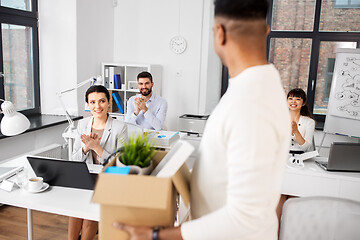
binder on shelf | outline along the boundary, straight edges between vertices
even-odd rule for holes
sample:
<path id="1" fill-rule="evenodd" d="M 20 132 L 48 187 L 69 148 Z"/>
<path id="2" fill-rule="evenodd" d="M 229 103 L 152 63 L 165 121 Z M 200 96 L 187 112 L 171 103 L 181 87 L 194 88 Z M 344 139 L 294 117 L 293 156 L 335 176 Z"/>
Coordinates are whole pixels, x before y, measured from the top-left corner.
<path id="1" fill-rule="evenodd" d="M 115 85 L 114 87 L 114 67 L 109 67 L 109 84 L 108 88 L 110 89 L 114 89 Z"/>
<path id="2" fill-rule="evenodd" d="M 119 74 L 114 74 L 114 88 L 117 89 L 121 89 L 122 87 L 121 79 L 121 75 Z"/>
<path id="3" fill-rule="evenodd" d="M 105 70 L 105 76 L 104 85 L 107 89 L 109 86 L 109 68 L 106 67 Z"/>
<path id="4" fill-rule="evenodd" d="M 113 92 L 112 95 L 115 102 L 118 107 L 121 114 L 124 114 L 124 105 L 123 101 L 120 96 L 118 92 Z"/>

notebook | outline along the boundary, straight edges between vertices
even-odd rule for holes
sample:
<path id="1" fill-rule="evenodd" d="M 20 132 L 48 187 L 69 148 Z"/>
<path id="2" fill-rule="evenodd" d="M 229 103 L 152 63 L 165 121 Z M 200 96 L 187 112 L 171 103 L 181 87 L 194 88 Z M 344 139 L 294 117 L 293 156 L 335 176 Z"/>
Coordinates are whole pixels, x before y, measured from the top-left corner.
<path id="1" fill-rule="evenodd" d="M 43 177 L 44 181 L 51 186 L 57 186 L 75 188 L 86 189 L 93 190 L 97 178 L 97 174 L 93 174 L 89 172 L 86 162 L 81 162 L 64 160 L 54 159 L 43 157 L 32 156 L 28 156 L 27 158 L 37 177 Z"/>
<path id="2" fill-rule="evenodd" d="M 343 171 L 356 172 L 360 172 L 360 143 L 339 142 L 335 142 L 331 144 L 330 150 L 329 157 L 327 162 L 319 161 L 315 161 L 319 166 L 328 171 Z"/>

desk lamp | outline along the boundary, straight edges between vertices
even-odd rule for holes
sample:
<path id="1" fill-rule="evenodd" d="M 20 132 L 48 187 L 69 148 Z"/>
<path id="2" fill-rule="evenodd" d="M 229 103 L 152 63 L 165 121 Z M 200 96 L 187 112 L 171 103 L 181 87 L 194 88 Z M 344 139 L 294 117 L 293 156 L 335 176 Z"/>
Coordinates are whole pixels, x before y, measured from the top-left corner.
<path id="1" fill-rule="evenodd" d="M 9 101 L 6 101 L 2 99 L 0 99 L 0 101 L 4 101 L 1 105 L 1 109 L 0 114 L 1 113 L 5 114 L 1 121 L 1 133 L 6 136 L 13 136 L 22 133 L 28 129 L 30 125 L 28 118 L 21 113 L 17 112 L 13 103 Z"/>
<path id="2" fill-rule="evenodd" d="M 101 85 L 102 83 L 102 78 L 101 76 L 97 76 L 95 77 L 91 77 L 88 79 L 82 82 L 77 84 L 77 86 L 57 93 L 57 95 L 59 98 L 62 107 L 65 113 L 66 119 L 68 120 L 69 126 L 67 127 L 62 135 L 68 145 L 68 157 L 70 161 L 72 160 L 71 155 L 72 157 L 74 139 L 79 136 L 77 136 L 77 134 L 75 125 L 62 100 L 62 95 L 65 93 L 73 91 L 84 85 L 90 82 L 90 86 L 97 85 Z"/>

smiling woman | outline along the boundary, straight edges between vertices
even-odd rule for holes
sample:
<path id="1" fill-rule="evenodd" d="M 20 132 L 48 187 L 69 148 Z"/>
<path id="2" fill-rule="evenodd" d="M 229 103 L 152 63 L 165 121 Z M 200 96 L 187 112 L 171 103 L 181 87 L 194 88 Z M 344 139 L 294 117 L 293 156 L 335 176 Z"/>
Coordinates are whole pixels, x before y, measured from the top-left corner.
<path id="1" fill-rule="evenodd" d="M 287 96 L 288 104 L 289 109 L 292 123 L 292 138 L 291 142 L 290 151 L 303 151 L 303 152 L 311 150 L 313 138 L 315 127 L 315 122 L 312 118 L 312 115 L 308 107 L 307 102 L 306 94 L 303 90 L 299 88 L 295 88 L 290 91 Z"/>
<path id="2" fill-rule="evenodd" d="M 117 149 L 127 142 L 128 136 L 127 131 L 127 127 L 122 121 L 111 119 L 113 118 L 108 115 L 110 95 L 107 89 L 101 85 L 94 85 L 87 90 L 85 96 L 85 101 L 88 103 L 92 116 L 79 121 L 77 129 L 78 137 L 75 139 L 74 148 L 72 159 L 76 161 L 84 161 L 91 164 L 103 164 L 106 158 Z M 78 239 L 80 231 L 82 236 L 85 239 L 93 239 L 97 231 L 98 223 L 94 221 L 70 217 L 69 222 L 68 239 Z"/>

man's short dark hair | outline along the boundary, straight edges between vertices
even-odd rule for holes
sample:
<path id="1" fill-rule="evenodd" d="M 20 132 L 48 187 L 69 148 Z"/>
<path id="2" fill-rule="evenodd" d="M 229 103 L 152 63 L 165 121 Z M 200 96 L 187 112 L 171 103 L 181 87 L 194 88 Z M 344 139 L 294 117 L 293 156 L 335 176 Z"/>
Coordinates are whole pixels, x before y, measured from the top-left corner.
<path id="1" fill-rule="evenodd" d="M 103 93 L 105 94 L 108 101 L 110 101 L 110 95 L 108 90 L 102 85 L 94 85 L 90 87 L 89 87 L 87 91 L 86 90 L 85 99 L 86 103 L 88 103 L 88 96 L 89 94 L 94 92 Z"/>
<path id="2" fill-rule="evenodd" d="M 230 19 L 245 20 L 262 19 L 266 19 L 268 9 L 268 5 L 269 5 L 267 0 L 214 0 L 215 10 L 215 16 L 220 16 L 225 17 Z"/>
<path id="3" fill-rule="evenodd" d="M 150 80 L 152 84 L 153 80 L 152 75 L 148 72 L 144 71 L 140 73 L 139 73 L 137 77 L 137 80 L 139 80 L 139 78 L 146 78 L 150 79 Z"/>

